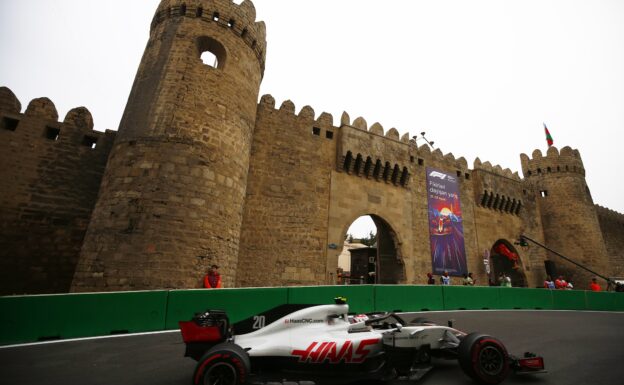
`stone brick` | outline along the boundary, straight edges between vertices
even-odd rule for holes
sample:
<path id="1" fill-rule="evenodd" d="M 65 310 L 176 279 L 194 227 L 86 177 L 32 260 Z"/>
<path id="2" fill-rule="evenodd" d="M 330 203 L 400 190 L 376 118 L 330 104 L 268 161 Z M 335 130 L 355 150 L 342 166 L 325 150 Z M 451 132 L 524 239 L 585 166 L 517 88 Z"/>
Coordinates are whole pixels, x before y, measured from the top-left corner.
<path id="1" fill-rule="evenodd" d="M 606 275 L 624 276 L 624 215 L 593 205 L 579 151 L 566 147 L 521 156 L 523 176 L 477 158 L 470 169 L 465 159 L 410 142 L 408 133 L 399 139 L 398 131 L 358 117 L 353 122 L 345 112 L 334 127 L 333 117 L 305 105 L 297 114 L 294 102 L 286 101 L 277 108 L 271 94 L 257 100 L 264 69 L 266 47 L 264 23 L 255 21 L 255 8 L 250 1 L 195 0 L 186 3 L 186 13 L 178 0 L 162 0 L 151 23 L 151 33 L 117 134 L 92 132 L 93 118 L 83 106 L 70 111 L 61 123 L 53 103 L 45 97 L 32 100 L 22 115 L 20 102 L 8 88 L 0 86 L 0 236 L 0 294 L 124 290 L 200 287 L 203 274 L 212 263 L 220 265 L 226 287 L 334 284 L 339 252 L 331 245 L 342 245 L 349 225 L 361 215 L 371 215 L 378 229 L 379 283 L 423 284 L 431 268 L 426 175 L 429 166 L 458 177 L 467 265 L 481 286 L 494 276 L 486 274 L 482 258 L 502 242 L 519 255 L 520 261 L 513 273 L 516 285 L 539 286 L 545 277 L 544 260 L 555 260 L 560 271 L 582 289 L 591 276 L 537 247 L 521 248 L 513 244 L 522 233 Z M 217 69 L 203 64 L 199 54 L 208 49 L 221 59 Z M 199 8 L 219 12 L 221 21 L 196 16 Z M 88 145 L 94 137 L 98 141 L 94 150 Z M 222 22 L 233 18 L 233 28 Z"/>

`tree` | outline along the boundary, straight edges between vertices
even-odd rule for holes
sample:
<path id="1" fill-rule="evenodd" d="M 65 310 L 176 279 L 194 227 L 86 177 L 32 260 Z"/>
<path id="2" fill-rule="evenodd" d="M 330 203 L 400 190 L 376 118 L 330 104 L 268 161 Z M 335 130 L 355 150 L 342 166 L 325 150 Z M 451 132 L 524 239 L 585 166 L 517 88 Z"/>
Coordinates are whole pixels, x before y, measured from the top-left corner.
<path id="1" fill-rule="evenodd" d="M 370 231 L 368 236 L 361 239 L 361 243 L 365 245 L 370 247 L 374 245 L 376 241 L 376 233 L 374 233 L 371 231 Z"/>

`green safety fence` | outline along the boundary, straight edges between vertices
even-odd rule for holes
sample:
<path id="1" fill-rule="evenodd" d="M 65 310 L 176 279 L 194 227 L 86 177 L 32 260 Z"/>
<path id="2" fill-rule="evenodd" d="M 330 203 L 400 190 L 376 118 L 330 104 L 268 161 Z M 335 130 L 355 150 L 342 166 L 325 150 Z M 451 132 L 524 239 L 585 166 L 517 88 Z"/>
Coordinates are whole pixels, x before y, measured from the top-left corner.
<path id="1" fill-rule="evenodd" d="M 617 296 L 612 295 L 612 293 L 604 292 L 585 292 L 586 308 L 588 310 L 610 310 L 614 311 L 618 309 L 616 309 L 616 302 Z"/>
<path id="2" fill-rule="evenodd" d="M 136 292 L 94 293 L 74 294 L 18 296 L 0 297 L 0 344 L 4 345 L 17 343 L 104 335 L 163 330 L 165 325 L 165 317 L 168 291 L 138 291 Z"/>
<path id="3" fill-rule="evenodd" d="M 553 309 L 553 298 L 551 290 L 543 289 L 519 288 L 500 287 L 499 289 L 500 303 L 500 309 L 535 309 L 540 310 L 549 309 Z"/>
<path id="4" fill-rule="evenodd" d="M 613 308 L 612 310 L 615 311 L 624 311 L 624 293 L 613 293 L 615 294 L 615 298 Z"/>
<path id="5" fill-rule="evenodd" d="M 586 310 L 586 292 L 578 290 L 550 290 L 553 296 L 554 309 L 559 310 Z"/>
<path id="6" fill-rule="evenodd" d="M 166 317 L 166 329 L 177 329 L 179 321 L 189 321 L 195 313 L 211 309 L 226 310 L 230 321 L 234 323 L 261 312 L 286 303 L 288 299 L 288 288 L 242 288 L 241 289 L 181 290 L 173 290 L 169 292 L 169 299 Z"/>
<path id="7" fill-rule="evenodd" d="M 444 310 L 443 286 L 427 286 L 399 285 L 379 285 L 375 287 L 375 311 L 400 311 L 404 312 Z"/>
<path id="8" fill-rule="evenodd" d="M 375 297 L 374 293 L 376 286 L 372 285 L 346 285 L 342 286 L 328 286 L 306 287 L 288 287 L 288 304 L 332 304 L 335 297 L 346 297 L 350 312 L 361 313 L 372 312 L 376 308 L 374 303 Z"/>
<path id="9" fill-rule="evenodd" d="M 503 288 L 497 287 L 474 287 L 452 286 L 443 286 L 444 310 L 469 310 L 492 309 L 497 309 L 501 308 L 501 304 L 499 292 Z"/>
<path id="10" fill-rule="evenodd" d="M 401 311 L 405 312 L 442 310 L 531 309 L 624 311 L 624 294 L 618 293 L 497 287 L 485 287 L 394 285 L 355 285 L 349 286 L 286 287 L 274 288 L 247 288 L 208 290 L 184 290 L 18 296 L 0 297 L 0 345 L 57 339 L 176 329 L 180 320 L 190 320 L 195 313 L 210 309 L 224 309 L 233 323 L 283 304 L 330 304 L 336 296 L 346 297 L 351 312 L 360 313 L 376 311 Z"/>

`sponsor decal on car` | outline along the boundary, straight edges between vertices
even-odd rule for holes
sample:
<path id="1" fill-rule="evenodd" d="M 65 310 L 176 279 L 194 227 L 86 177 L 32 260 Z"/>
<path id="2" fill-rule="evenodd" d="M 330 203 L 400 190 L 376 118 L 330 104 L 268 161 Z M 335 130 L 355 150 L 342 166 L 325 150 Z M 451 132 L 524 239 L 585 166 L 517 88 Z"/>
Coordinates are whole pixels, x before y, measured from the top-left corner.
<path id="1" fill-rule="evenodd" d="M 325 320 L 319 319 L 313 319 L 309 318 L 301 319 L 294 319 L 290 318 L 292 319 L 285 319 L 285 323 L 288 324 L 310 324 L 321 323 L 325 323 Z"/>
<path id="2" fill-rule="evenodd" d="M 335 364 L 339 363 L 343 361 L 347 363 L 359 363 L 364 361 L 371 351 L 366 347 L 377 344 L 380 340 L 378 337 L 371 339 L 366 339 L 359 341 L 353 341 L 347 340 L 343 342 L 322 342 L 314 341 L 304 350 L 292 350 L 291 355 L 299 357 L 299 362 L 322 363 L 326 360 L 330 363 Z"/>

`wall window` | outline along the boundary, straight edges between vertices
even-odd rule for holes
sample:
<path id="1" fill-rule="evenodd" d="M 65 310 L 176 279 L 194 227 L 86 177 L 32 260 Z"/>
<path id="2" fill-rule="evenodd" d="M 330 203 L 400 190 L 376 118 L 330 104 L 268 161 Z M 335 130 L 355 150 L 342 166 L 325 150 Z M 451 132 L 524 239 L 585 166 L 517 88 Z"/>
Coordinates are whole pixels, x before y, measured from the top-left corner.
<path id="1" fill-rule="evenodd" d="M 45 136 L 47 139 L 55 141 L 58 140 L 60 132 L 60 128 L 48 126 L 46 126 Z"/>
<path id="2" fill-rule="evenodd" d="M 3 117 L 1 122 L 2 128 L 7 130 L 14 131 L 15 131 L 18 125 L 19 121 L 19 120 L 8 117 Z"/>
<path id="3" fill-rule="evenodd" d="M 214 68 L 223 69 L 225 65 L 226 60 L 226 56 L 225 49 L 221 43 L 214 39 L 210 37 L 203 36 L 197 39 L 197 44 L 198 54 L 203 63 L 206 65 Z"/>

